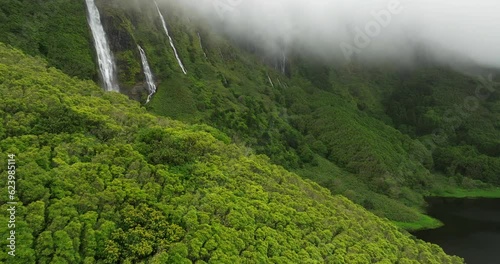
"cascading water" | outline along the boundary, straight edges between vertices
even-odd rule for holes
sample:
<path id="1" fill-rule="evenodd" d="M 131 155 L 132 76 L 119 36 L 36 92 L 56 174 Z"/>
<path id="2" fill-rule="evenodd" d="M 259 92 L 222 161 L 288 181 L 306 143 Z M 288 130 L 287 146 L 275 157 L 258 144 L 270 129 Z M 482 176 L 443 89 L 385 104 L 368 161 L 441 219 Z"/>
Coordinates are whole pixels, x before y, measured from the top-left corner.
<path id="1" fill-rule="evenodd" d="M 286 72 L 286 62 L 287 60 L 285 52 L 283 52 L 282 57 L 282 61 L 281 70 L 284 75 Z"/>
<path id="2" fill-rule="evenodd" d="M 138 45 L 138 48 L 140 52 L 143 69 L 146 80 L 148 87 L 149 94 L 147 98 L 146 105 L 150 100 L 154 93 L 156 93 L 156 89 L 157 89 L 154 81 L 154 77 L 149 65 L 146 54 L 142 47 Z"/>
<path id="3" fill-rule="evenodd" d="M 208 58 L 206 53 L 203 47 L 203 44 L 201 36 L 199 32 L 197 32 L 198 37 L 199 39 L 200 47 L 204 54 L 205 58 Z"/>
<path id="4" fill-rule="evenodd" d="M 95 4 L 94 0 L 86 0 L 86 3 L 88 11 L 88 21 L 93 37 L 98 60 L 99 67 L 102 78 L 103 83 L 105 91 L 114 91 L 119 92 L 119 88 L 116 76 L 116 67 L 112 53 L 108 42 L 106 36 L 106 34 L 102 25 L 99 10 Z"/>
<path id="5" fill-rule="evenodd" d="M 271 79 L 268 73 L 267 75 L 268 79 L 272 87 L 274 88 L 274 84 Z"/>
<path id="6" fill-rule="evenodd" d="M 164 30 L 166 34 L 169 39 L 170 44 L 174 52 L 176 58 L 180 67 L 184 74 L 187 74 L 187 72 L 178 54 L 172 39 L 170 35 L 168 30 L 167 25 L 163 16 L 155 0 L 155 4 L 157 8 L 158 13 L 162 21 L 162 23 Z"/>

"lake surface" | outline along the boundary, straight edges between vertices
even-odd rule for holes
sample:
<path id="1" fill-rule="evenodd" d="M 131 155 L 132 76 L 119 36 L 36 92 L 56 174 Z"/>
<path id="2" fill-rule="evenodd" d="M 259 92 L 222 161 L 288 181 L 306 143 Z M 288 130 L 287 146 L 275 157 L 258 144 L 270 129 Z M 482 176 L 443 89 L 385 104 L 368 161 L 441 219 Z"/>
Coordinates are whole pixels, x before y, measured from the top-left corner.
<path id="1" fill-rule="evenodd" d="M 415 236 L 423 240 L 440 245 L 448 254 L 457 255 L 465 259 L 467 264 L 500 264 L 500 199 L 470 199 L 448 198 L 427 198 L 429 204 L 428 213 L 429 215 L 442 221 L 446 225 L 438 229 L 419 231 L 414 233 Z"/>

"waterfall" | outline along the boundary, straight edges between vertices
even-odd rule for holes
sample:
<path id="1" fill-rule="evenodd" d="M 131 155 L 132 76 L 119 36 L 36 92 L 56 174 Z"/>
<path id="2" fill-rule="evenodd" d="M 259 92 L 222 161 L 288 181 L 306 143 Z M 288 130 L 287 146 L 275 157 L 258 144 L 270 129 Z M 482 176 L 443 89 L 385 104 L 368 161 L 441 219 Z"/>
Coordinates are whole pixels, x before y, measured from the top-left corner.
<path id="1" fill-rule="evenodd" d="M 200 47 L 204 54 L 205 58 L 207 58 L 207 55 L 203 47 L 203 44 L 201 36 L 199 32 L 197 32 L 198 37 L 199 39 Z"/>
<path id="2" fill-rule="evenodd" d="M 284 75 L 286 72 L 286 62 L 287 60 L 285 52 L 283 50 L 282 59 L 282 63 L 281 67 L 282 65 L 281 70 Z"/>
<path id="3" fill-rule="evenodd" d="M 145 52 L 142 48 L 142 47 L 138 45 L 138 48 L 140 52 L 143 69 L 146 80 L 148 87 L 149 94 L 147 98 L 146 105 L 151 99 L 151 98 L 156 91 L 156 86 L 154 81 L 154 77 L 149 65 Z"/>
<path id="4" fill-rule="evenodd" d="M 187 72 L 178 54 L 172 39 L 170 35 L 164 18 L 155 0 L 155 4 L 157 8 L 158 13 L 162 21 L 162 24 L 166 34 L 169 39 L 170 44 L 174 52 L 176 58 L 180 67 L 184 74 L 187 74 Z"/>
<path id="5" fill-rule="evenodd" d="M 268 73 L 267 75 L 268 79 L 272 87 L 274 88 L 274 85 Z"/>
<path id="6" fill-rule="evenodd" d="M 107 39 L 106 34 L 102 25 L 99 11 L 93 0 L 86 0 L 86 3 L 88 11 L 88 21 L 93 37 L 98 60 L 99 67 L 105 91 L 114 91 L 119 92 L 119 88 L 116 75 L 116 67 L 112 53 Z"/>

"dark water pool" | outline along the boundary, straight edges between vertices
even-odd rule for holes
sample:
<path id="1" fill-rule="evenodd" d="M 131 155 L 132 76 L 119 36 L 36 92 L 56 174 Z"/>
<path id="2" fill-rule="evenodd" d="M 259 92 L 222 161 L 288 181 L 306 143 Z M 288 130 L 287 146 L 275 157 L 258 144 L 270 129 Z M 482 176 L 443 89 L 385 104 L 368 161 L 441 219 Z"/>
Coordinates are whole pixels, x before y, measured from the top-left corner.
<path id="1" fill-rule="evenodd" d="M 414 235 L 420 239 L 440 245 L 448 254 L 457 255 L 464 258 L 467 264 L 500 264 L 500 199 L 470 199 L 448 198 L 430 198 L 427 200 L 429 204 L 428 214 L 442 221 L 446 225 L 438 229 L 415 232 Z"/>

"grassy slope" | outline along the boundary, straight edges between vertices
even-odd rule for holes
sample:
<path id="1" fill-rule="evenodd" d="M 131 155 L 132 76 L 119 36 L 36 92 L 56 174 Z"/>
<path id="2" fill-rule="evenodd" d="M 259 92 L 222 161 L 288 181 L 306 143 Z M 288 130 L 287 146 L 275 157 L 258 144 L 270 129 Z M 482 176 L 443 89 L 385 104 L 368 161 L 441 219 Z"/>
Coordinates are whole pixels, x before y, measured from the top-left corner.
<path id="1" fill-rule="evenodd" d="M 73 79 L 52 68 L 47 68 L 43 61 L 31 58 L 0 44 L 0 153 L 17 153 L 18 214 L 16 220 L 18 235 L 17 257 L 8 263 L 109 263 L 119 262 L 152 263 L 205 263 L 210 262 L 231 263 L 247 261 L 294 263 L 317 262 L 340 263 L 417 263 L 462 263 L 462 259 L 446 256 L 439 247 L 417 240 L 401 232 L 387 221 L 379 218 L 340 196 L 333 196 L 324 188 L 270 163 L 267 157 L 246 154 L 243 148 L 216 139 L 228 140 L 221 133 L 208 127 L 188 125 L 149 114 L 136 103 L 118 94 L 104 93 L 92 83 Z M 0 198 L 5 207 L 6 189 L 2 189 Z M 0 260 L 7 261 L 6 252 L 2 250 Z M 6 220 L 6 210 L 2 210 L 2 221 Z M 8 231 L 3 224 L 0 233 L 4 234 Z M 6 249 L 5 240 L 0 244 Z"/>

